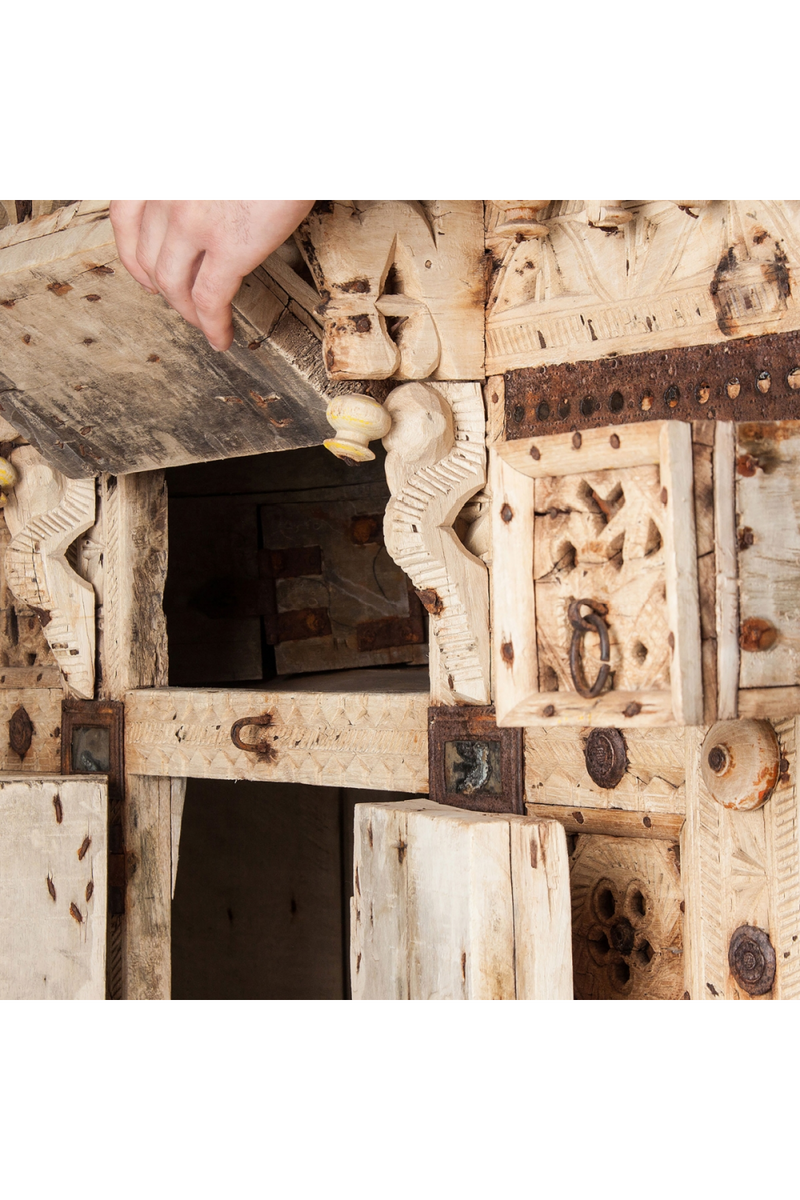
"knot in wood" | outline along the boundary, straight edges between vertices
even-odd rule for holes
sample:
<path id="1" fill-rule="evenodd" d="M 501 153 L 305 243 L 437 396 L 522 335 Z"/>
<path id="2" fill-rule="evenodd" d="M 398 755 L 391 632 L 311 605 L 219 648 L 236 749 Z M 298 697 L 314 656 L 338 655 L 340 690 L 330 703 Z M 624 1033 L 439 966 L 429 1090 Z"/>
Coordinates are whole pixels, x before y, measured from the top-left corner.
<path id="1" fill-rule="evenodd" d="M 613 728 L 600 728 L 592 731 L 586 741 L 584 749 L 586 770 L 590 777 L 599 787 L 610 790 L 616 787 L 623 778 L 628 766 L 626 742 L 621 731 Z"/>
<path id="2" fill-rule="evenodd" d="M 776 958 L 774 949 L 766 932 L 758 927 L 743 925 L 738 928 L 731 937 L 728 957 L 730 970 L 738 984 L 750 995 L 762 995 L 770 991 L 773 986 L 776 968 Z"/>

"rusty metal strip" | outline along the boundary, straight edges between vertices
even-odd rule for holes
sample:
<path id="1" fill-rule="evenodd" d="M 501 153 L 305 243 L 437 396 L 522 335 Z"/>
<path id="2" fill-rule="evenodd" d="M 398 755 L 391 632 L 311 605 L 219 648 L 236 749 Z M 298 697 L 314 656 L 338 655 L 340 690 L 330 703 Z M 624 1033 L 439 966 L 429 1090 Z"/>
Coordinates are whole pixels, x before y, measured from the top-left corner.
<path id="1" fill-rule="evenodd" d="M 668 419 L 687 420 L 766 421 L 800 418 L 800 330 L 785 333 L 732 340 L 724 344 L 681 348 L 590 361 L 520 369 L 505 374 L 505 438 L 509 440 L 626 423 Z"/>

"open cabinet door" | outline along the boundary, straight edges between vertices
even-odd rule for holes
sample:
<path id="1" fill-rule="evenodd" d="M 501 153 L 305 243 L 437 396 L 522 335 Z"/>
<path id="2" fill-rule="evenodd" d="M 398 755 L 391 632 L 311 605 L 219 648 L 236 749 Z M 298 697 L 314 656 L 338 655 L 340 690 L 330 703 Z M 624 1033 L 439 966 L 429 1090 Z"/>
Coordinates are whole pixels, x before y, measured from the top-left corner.
<path id="1" fill-rule="evenodd" d="M 471 812 L 422 800 L 358 804 L 355 811 L 354 897 L 352 901 L 351 970 L 353 999 L 573 999 L 569 873 L 566 837 L 562 824 L 554 820 Z"/>
<path id="2" fill-rule="evenodd" d="M 0 999 L 106 999 L 107 785 L 105 777 L 0 774 Z"/>

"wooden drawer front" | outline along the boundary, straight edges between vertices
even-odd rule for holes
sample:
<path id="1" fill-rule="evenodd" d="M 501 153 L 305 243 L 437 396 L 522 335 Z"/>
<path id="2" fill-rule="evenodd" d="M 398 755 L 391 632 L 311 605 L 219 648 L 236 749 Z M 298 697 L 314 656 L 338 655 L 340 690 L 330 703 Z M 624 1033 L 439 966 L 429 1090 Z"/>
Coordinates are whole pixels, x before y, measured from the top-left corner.
<path id="1" fill-rule="evenodd" d="M 495 694 L 499 725 L 639 725 L 698 724 L 703 712 L 691 428 L 679 422 L 654 423 L 504 443 L 495 448 L 493 471 L 493 643 Z M 608 678 L 592 697 L 584 694 L 597 678 L 602 666 L 600 629 L 576 631 L 575 620 L 590 614 L 590 604 L 574 607 L 581 600 L 589 601 L 609 631 Z"/>

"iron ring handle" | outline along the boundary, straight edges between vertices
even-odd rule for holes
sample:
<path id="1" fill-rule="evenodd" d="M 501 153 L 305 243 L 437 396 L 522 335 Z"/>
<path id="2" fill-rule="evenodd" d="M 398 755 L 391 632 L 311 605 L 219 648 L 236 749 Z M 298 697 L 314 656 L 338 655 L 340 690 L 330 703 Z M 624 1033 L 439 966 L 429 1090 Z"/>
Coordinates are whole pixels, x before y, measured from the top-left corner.
<path id="1" fill-rule="evenodd" d="M 263 757 L 271 758 L 275 757 L 275 751 L 268 739 L 266 733 L 262 733 L 256 742 L 244 742 L 241 737 L 241 730 L 248 726 L 261 727 L 265 730 L 273 725 L 273 715 L 268 712 L 261 715 L 245 717 L 236 721 L 231 728 L 230 735 L 234 745 L 241 750 L 252 753 L 256 753 Z"/>
<path id="2" fill-rule="evenodd" d="M 608 627 L 603 619 L 608 610 L 605 604 L 584 599 L 571 602 L 567 613 L 573 630 L 569 654 L 570 671 L 575 689 L 583 698 L 596 698 L 605 686 L 610 674 L 610 641 Z M 587 683 L 582 660 L 582 646 L 584 634 L 593 630 L 597 633 L 600 641 L 600 655 L 601 663 L 596 679 L 591 686 Z M 583 617 L 580 611 L 581 606 L 586 606 L 593 610 Z"/>

